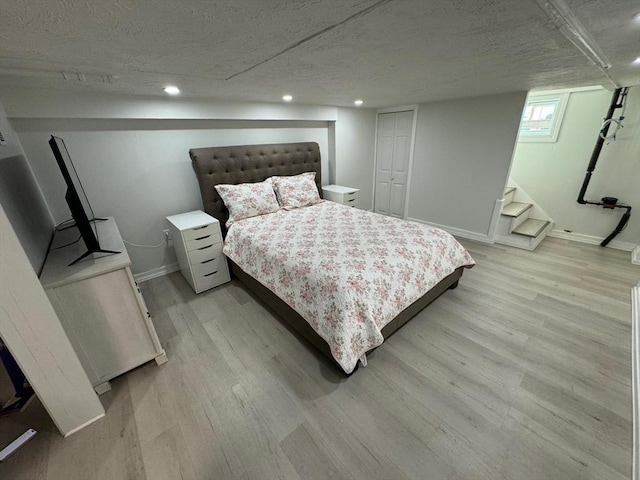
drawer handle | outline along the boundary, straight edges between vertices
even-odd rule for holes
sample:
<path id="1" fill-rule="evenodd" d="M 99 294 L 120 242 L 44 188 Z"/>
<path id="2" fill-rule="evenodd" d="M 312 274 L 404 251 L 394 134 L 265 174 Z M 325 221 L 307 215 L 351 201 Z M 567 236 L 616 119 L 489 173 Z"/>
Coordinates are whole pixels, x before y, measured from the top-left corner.
<path id="1" fill-rule="evenodd" d="M 356 199 L 352 199 L 348 200 L 348 202 L 354 202 L 355 200 Z"/>
<path id="2" fill-rule="evenodd" d="M 212 235 L 206 235 L 206 236 L 195 238 L 194 240 L 198 241 L 206 239 L 210 237 Z"/>
<path id="3" fill-rule="evenodd" d="M 214 245 L 210 245 L 196 249 L 199 250 L 204 250 L 212 247 Z"/>
<path id="4" fill-rule="evenodd" d="M 201 264 L 205 264 L 213 261 L 217 259 L 218 258 L 211 258 L 213 259 L 206 260 L 202 262 L 201 263 Z M 207 248 L 209 247 L 204 247 Z"/>
<path id="5" fill-rule="evenodd" d="M 205 277 L 207 277 L 215 274 L 219 272 L 218 271 L 214 271 L 214 272 L 208 274 L 204 274 Z"/>
<path id="6" fill-rule="evenodd" d="M 204 226 L 195 227 L 190 230 L 199 230 L 207 228 L 210 225 L 202 225 Z"/>

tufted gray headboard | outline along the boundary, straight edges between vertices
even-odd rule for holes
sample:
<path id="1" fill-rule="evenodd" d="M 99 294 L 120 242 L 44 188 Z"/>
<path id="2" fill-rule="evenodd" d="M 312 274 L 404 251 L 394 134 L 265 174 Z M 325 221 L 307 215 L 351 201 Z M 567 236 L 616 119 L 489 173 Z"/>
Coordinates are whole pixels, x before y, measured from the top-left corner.
<path id="1" fill-rule="evenodd" d="M 319 146 L 314 142 L 300 143 L 253 145 L 198 148 L 190 149 L 189 152 L 200 187 L 205 212 L 219 220 L 224 235 L 226 232 L 225 224 L 228 218 L 228 211 L 213 185 L 219 184 L 235 184 L 260 182 L 272 176 L 282 176 L 295 175 L 307 172 L 316 172 L 315 180 L 321 195 L 321 164 Z"/>

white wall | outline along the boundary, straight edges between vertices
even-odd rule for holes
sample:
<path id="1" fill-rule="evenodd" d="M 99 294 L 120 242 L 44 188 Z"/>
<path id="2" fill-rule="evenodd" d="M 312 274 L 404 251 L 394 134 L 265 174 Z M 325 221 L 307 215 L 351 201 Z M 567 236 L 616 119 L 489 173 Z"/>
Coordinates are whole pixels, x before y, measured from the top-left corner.
<path id="1" fill-rule="evenodd" d="M 143 119 L 172 119 L 193 120 L 204 119 L 247 120 L 283 120 L 336 121 L 336 107 L 330 107 L 277 103 L 261 103 L 218 101 L 210 99 L 188 99 L 178 96 L 129 96 L 104 93 L 92 93 L 84 91 L 72 91 L 32 88 L 12 88 L 4 87 L 2 94 L 2 100 L 10 118 L 47 118 L 60 119 L 64 118 Z"/>
<path id="2" fill-rule="evenodd" d="M 414 159 L 411 177 L 407 217 L 443 226 L 473 238 L 492 240 L 488 236 L 496 200 L 502 198 L 517 135 L 518 127 L 526 96 L 525 91 L 508 94 L 453 100 L 419 105 Z"/>
<path id="3" fill-rule="evenodd" d="M 598 207 L 581 205 L 576 202 L 602 122 L 611 101 L 612 91 L 602 90 L 571 92 L 557 143 L 518 143 L 516 149 L 511 172 L 511 176 L 543 210 L 553 218 L 556 230 L 570 230 L 575 233 L 601 239 L 607 237 L 618 223 L 623 210 L 606 210 Z M 640 87 L 630 88 L 624 123 L 625 127 L 619 131 L 616 142 L 605 143 L 587 191 L 586 199 L 598 201 L 604 196 L 614 196 L 633 207 L 632 217 L 627 227 L 615 240 L 621 242 L 640 243 Z M 617 110 L 614 115 L 619 116 L 621 110 Z"/>
<path id="4" fill-rule="evenodd" d="M 0 130 L 8 144 L 0 146 L 0 201 L 27 255 L 34 270 L 38 272 L 42 267 L 54 226 L 53 220 L 26 157 L 17 135 L 7 118 L 3 105 L 0 103 Z"/>
<path id="5" fill-rule="evenodd" d="M 360 205 L 362 209 L 371 210 L 373 205 L 374 149 L 375 143 L 376 111 L 372 109 L 353 109 L 339 108 L 337 122 L 338 128 L 335 135 L 336 149 L 335 176 L 331 181 L 336 184 L 360 189 Z"/>
<path id="6" fill-rule="evenodd" d="M 327 185 L 335 174 L 329 170 L 330 161 L 335 165 L 330 148 L 330 132 L 334 132 L 344 146 L 358 165 L 371 162 L 366 149 L 354 152 L 350 146 L 368 127 L 368 116 L 361 113 L 352 117 L 347 109 L 279 104 L 236 104 L 202 101 L 80 94 L 53 90 L 7 89 L 1 94 L 8 115 L 20 138 L 57 224 L 70 216 L 64 198 L 64 183 L 47 144 L 49 135 L 54 134 L 64 138 L 96 215 L 114 215 L 125 240 L 140 244 L 161 244 L 165 216 L 202 208 L 198 184 L 188 155 L 189 148 L 211 146 L 315 141 L 319 144 L 322 158 L 323 183 Z M 134 273 L 141 273 L 163 268 L 176 262 L 172 249 L 164 246 L 156 249 L 128 247 Z M 344 122 L 338 121 L 339 110 Z M 352 176 L 346 175 L 345 179 L 351 182 Z"/>

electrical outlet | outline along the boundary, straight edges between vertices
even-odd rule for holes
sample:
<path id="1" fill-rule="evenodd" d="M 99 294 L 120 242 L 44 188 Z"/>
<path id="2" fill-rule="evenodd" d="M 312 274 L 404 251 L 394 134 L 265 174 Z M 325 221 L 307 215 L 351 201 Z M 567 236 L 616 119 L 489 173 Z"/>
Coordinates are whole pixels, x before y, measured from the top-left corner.
<path id="1" fill-rule="evenodd" d="M 165 241 L 168 243 L 171 239 L 170 234 L 170 230 L 166 229 L 167 230 L 163 230 L 163 233 L 165 237 Z"/>

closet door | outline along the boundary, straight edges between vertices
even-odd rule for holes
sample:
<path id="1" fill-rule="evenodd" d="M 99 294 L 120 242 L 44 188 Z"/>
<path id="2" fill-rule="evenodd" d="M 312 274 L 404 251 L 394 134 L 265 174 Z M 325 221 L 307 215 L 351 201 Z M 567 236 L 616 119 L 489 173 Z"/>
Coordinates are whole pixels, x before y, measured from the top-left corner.
<path id="1" fill-rule="evenodd" d="M 382 214 L 389 215 L 391 192 L 391 184 L 393 160 L 396 113 L 378 114 L 378 120 L 376 154 L 376 163 L 375 206 L 374 211 Z"/>
<path id="2" fill-rule="evenodd" d="M 379 114 L 378 121 L 376 159 L 376 186 L 374 211 L 396 217 L 403 218 L 409 172 L 410 151 L 411 151 L 414 111 L 407 111 Z"/>

